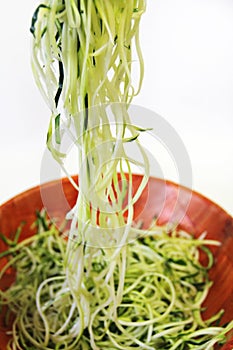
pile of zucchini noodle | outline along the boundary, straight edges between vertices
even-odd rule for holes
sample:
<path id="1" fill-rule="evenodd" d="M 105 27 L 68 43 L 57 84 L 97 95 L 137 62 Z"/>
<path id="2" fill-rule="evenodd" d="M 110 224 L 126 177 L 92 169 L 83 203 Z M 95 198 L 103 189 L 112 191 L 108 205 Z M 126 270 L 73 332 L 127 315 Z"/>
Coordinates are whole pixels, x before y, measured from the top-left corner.
<path id="1" fill-rule="evenodd" d="M 221 327 L 214 325 L 222 315 L 222 311 L 204 322 L 201 315 L 201 305 L 207 294 L 211 283 L 208 278 L 208 271 L 213 263 L 213 257 L 206 245 L 220 244 L 215 241 L 194 238 L 185 232 L 174 230 L 168 236 L 166 228 L 153 225 L 144 237 L 127 245 L 127 264 L 124 275 L 124 282 L 121 300 L 113 312 L 114 295 L 121 282 L 122 266 L 118 263 L 109 282 L 105 282 L 104 278 L 109 267 L 104 254 L 98 253 L 91 259 L 85 259 L 84 264 L 85 271 L 82 283 L 82 294 L 74 294 L 69 287 L 64 262 L 66 258 L 67 242 L 61 234 L 54 223 L 47 220 L 45 212 L 38 213 L 36 222 L 37 234 L 18 243 L 20 228 L 12 241 L 2 237 L 9 246 L 8 250 L 1 253 L 0 258 L 12 256 L 0 274 L 1 279 L 10 268 L 17 270 L 16 281 L 12 286 L 1 293 L 1 305 L 7 305 L 9 312 L 15 316 L 11 333 L 12 337 L 7 349 L 76 349 L 80 350 L 95 349 L 173 349 L 213 349 L 214 344 L 224 342 L 226 333 L 233 327 L 232 323 L 225 327 Z M 207 262 L 204 267 L 199 260 L 200 251 L 205 254 Z"/>
<path id="2" fill-rule="evenodd" d="M 226 333 L 233 327 L 232 322 L 224 328 L 214 325 L 221 317 L 222 311 L 205 322 L 201 316 L 201 305 L 207 294 L 211 283 L 208 279 L 208 271 L 214 261 L 207 246 L 220 243 L 202 238 L 196 239 L 184 232 L 173 230 L 168 235 L 167 228 L 157 227 L 154 222 L 146 232 L 139 229 L 134 221 L 134 204 L 140 196 L 148 181 L 149 167 L 147 156 L 139 140 L 140 133 L 145 130 L 131 122 L 128 111 L 132 99 L 140 90 L 143 77 L 143 60 L 139 42 L 139 24 L 146 5 L 144 0 L 46 0 L 37 7 L 32 19 L 31 30 L 33 36 L 32 49 L 32 68 L 36 82 L 51 111 L 47 140 L 47 146 L 64 171 L 66 154 L 61 151 L 64 134 L 74 125 L 75 129 L 74 142 L 78 149 L 79 180 L 76 184 L 71 176 L 67 175 L 79 194 L 76 204 L 68 216 L 71 221 L 71 227 L 66 241 L 53 221 L 48 221 L 45 212 L 37 213 L 37 234 L 23 241 L 18 241 L 19 231 L 12 241 L 2 236 L 9 247 L 0 257 L 11 257 L 0 274 L 1 279 L 11 266 L 16 270 L 16 281 L 6 290 L 0 292 L 0 305 L 6 305 L 15 316 L 8 349 L 54 349 L 58 350 L 113 349 L 213 349 L 215 344 L 224 342 Z M 141 182 L 137 190 L 133 192 L 132 165 L 142 168 Z M 133 142 L 141 154 L 141 160 L 136 160 L 127 155 L 126 147 L 129 142 Z M 199 261 L 200 249 L 206 253 L 208 264 L 204 267 Z M 114 119 L 109 118 L 109 108 Z"/>

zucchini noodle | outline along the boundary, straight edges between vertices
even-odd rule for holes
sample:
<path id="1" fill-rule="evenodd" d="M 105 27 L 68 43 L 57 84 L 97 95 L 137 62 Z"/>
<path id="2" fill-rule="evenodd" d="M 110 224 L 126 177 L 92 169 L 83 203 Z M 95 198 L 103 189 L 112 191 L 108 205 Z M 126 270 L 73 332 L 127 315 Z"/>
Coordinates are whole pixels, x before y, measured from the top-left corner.
<path id="1" fill-rule="evenodd" d="M 90 317 L 89 304 L 86 287 L 83 282 L 85 261 L 93 259 L 96 253 L 104 254 L 108 266 L 102 273 L 102 282 L 112 291 L 109 300 L 109 315 L 114 315 L 123 296 L 124 276 L 126 269 L 126 243 L 135 238 L 135 234 L 131 231 L 134 211 L 133 206 L 146 186 L 149 173 L 149 165 L 145 152 L 137 139 L 142 130 L 131 123 L 127 109 L 134 95 L 138 93 L 142 83 L 144 67 L 139 42 L 139 23 L 145 8 L 145 0 L 122 0 L 118 1 L 88 0 L 72 1 L 48 0 L 38 7 L 33 17 L 31 29 L 33 36 L 33 44 L 32 67 L 36 82 L 51 109 L 51 117 L 47 139 L 47 145 L 55 159 L 64 167 L 63 163 L 65 155 L 61 152 L 62 138 L 62 124 L 68 131 L 72 122 L 75 126 L 75 141 L 79 150 L 78 163 L 80 167 L 78 188 L 79 194 L 77 202 L 71 213 L 73 217 L 64 261 L 66 274 L 66 283 L 71 292 L 80 314 L 79 327 L 80 334 L 88 325 Z M 140 166 L 144 173 L 139 187 L 135 194 L 132 193 L 132 164 Z M 129 158 L 124 147 L 129 142 L 135 142 L 142 156 L 143 163 Z M 113 275 L 119 267 L 120 282 L 116 291 L 112 288 Z M 139 81 L 134 83 L 131 73 L 133 64 L 139 68 Z M 110 120 L 108 109 L 109 107 L 114 121 Z M 127 183 L 127 186 L 120 186 L 118 182 Z M 127 205 L 122 205 L 127 195 Z M 124 167 L 128 174 L 126 178 Z M 107 244 L 107 249 L 101 249 Z"/>
<path id="2" fill-rule="evenodd" d="M 8 249 L 3 256 L 9 257 L 9 261 L 0 274 L 1 279 L 10 267 L 17 271 L 15 283 L 5 291 L 0 291 L 1 305 L 7 305 L 10 312 L 16 315 L 11 332 L 12 338 L 7 349 L 73 349 L 77 350 L 98 349 L 150 349 L 213 349 L 214 345 L 225 341 L 226 334 L 233 326 L 233 321 L 225 327 L 218 327 L 213 324 L 221 317 L 223 311 L 204 321 L 201 316 L 201 306 L 211 284 L 207 273 L 213 262 L 211 253 L 207 245 L 218 245 L 218 242 L 204 239 L 195 239 L 191 236 L 174 230 L 169 237 L 166 227 L 151 227 L 150 235 L 129 244 L 125 247 L 126 259 L 125 275 L 121 300 L 112 314 L 111 304 L 121 282 L 119 273 L 122 269 L 122 262 L 118 261 L 108 284 L 103 283 L 102 276 L 105 276 L 108 266 L 104 255 L 96 252 L 92 259 L 84 262 L 85 273 L 83 282 L 85 296 L 78 304 L 72 291 L 66 284 L 66 272 L 64 261 L 68 243 L 54 225 L 46 221 L 45 213 L 38 213 L 38 232 L 29 241 L 25 240 Z M 204 267 L 200 262 L 199 256 L 201 251 L 206 255 L 207 262 Z M 39 223 L 46 223 L 46 229 Z"/>
<path id="3" fill-rule="evenodd" d="M 1 279 L 10 268 L 16 269 L 16 281 L 6 290 L 0 292 L 0 304 L 5 305 L 15 316 L 11 333 L 12 337 L 7 349 L 81 350 L 134 349 L 213 349 L 214 344 L 225 340 L 225 335 L 233 326 L 232 322 L 226 327 L 216 327 L 212 324 L 221 317 L 222 311 L 205 322 L 201 316 L 201 305 L 209 289 L 208 270 L 212 264 L 212 256 L 205 244 L 219 244 L 213 241 L 195 240 L 190 236 L 175 231 L 169 236 L 166 229 L 153 227 L 148 232 L 138 229 L 134 220 L 134 205 L 145 188 L 149 175 L 149 162 L 143 148 L 138 139 L 140 132 L 147 131 L 131 123 L 128 110 L 134 96 L 139 93 L 142 84 L 144 68 L 139 41 L 139 28 L 141 16 L 145 10 L 145 0 L 46 0 L 35 9 L 30 30 L 33 36 L 32 49 L 32 68 L 36 82 L 51 112 L 47 136 L 47 147 L 66 173 L 73 185 L 79 192 L 77 202 L 68 216 L 72 219 L 67 242 L 54 224 L 47 221 L 44 213 L 37 213 L 38 234 L 24 241 L 18 242 L 19 232 L 14 241 L 4 240 L 10 246 L 0 257 L 11 258 L 0 274 Z M 66 171 L 64 164 L 66 154 L 62 150 L 64 133 L 71 131 L 72 123 L 75 127 L 74 142 L 78 148 L 79 181 L 77 185 Z M 132 164 L 140 167 L 143 173 L 138 189 L 133 193 Z M 126 145 L 131 141 L 140 152 L 141 161 L 127 156 Z M 199 263 L 199 250 L 205 252 L 210 263 L 205 267 Z M 135 65 L 139 72 L 138 82 L 133 80 Z"/>

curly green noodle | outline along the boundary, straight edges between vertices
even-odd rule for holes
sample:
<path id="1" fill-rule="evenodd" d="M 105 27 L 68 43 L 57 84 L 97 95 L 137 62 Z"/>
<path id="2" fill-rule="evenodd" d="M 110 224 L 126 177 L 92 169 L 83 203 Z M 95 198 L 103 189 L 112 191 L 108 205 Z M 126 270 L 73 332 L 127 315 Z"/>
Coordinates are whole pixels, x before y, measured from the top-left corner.
<path id="1" fill-rule="evenodd" d="M 83 280 L 86 296 L 90 303 L 90 319 L 87 327 L 80 333 L 81 316 L 70 289 L 65 285 L 66 275 L 64 264 L 67 242 L 53 224 L 48 224 L 47 232 L 40 228 L 37 234 L 13 247 L 8 248 L 7 255 L 11 256 L 8 263 L 1 273 L 1 278 L 10 266 L 17 270 L 16 280 L 10 288 L 0 293 L 2 305 L 6 304 L 11 312 L 16 315 L 12 329 L 12 341 L 7 348 L 12 349 L 143 349 L 213 349 L 214 344 L 225 340 L 225 334 L 233 326 L 232 322 L 226 327 L 217 327 L 212 324 L 221 317 L 222 311 L 205 322 L 201 316 L 201 306 L 211 284 L 208 277 L 208 271 L 212 264 L 212 256 L 206 245 L 217 245 L 216 241 L 196 239 L 174 230 L 169 237 L 165 228 L 152 228 L 149 236 L 128 245 L 126 250 L 127 262 L 122 298 L 112 315 L 110 304 L 114 300 L 112 296 L 120 282 L 120 266 L 114 271 L 110 286 L 103 283 L 101 276 L 107 268 L 106 260 L 102 254 L 96 254 L 91 261 L 85 261 L 85 270 L 88 271 Z M 207 254 L 208 263 L 204 266 L 200 263 L 199 254 L 201 249 Z M 45 217 L 41 215 L 38 220 Z M 87 316 L 83 314 L 83 319 Z"/>
<path id="2" fill-rule="evenodd" d="M 133 218 L 133 206 L 146 184 L 149 172 L 149 164 L 144 151 L 137 139 L 142 130 L 131 123 L 127 109 L 133 97 L 140 89 L 143 76 L 143 62 L 139 42 L 139 25 L 141 16 L 145 9 L 145 0 L 115 1 L 87 0 L 85 1 L 47 1 L 38 7 L 33 17 L 31 29 L 33 36 L 33 45 L 32 66 L 36 81 L 51 110 L 51 118 L 48 133 L 47 144 L 54 157 L 64 169 L 63 159 L 66 155 L 61 152 L 63 123 L 69 131 L 70 124 L 74 122 L 75 128 L 74 142 L 79 146 L 79 157 L 78 162 L 81 166 L 79 176 L 79 185 L 73 184 L 79 191 L 78 200 L 72 212 L 73 218 L 65 258 L 66 283 L 72 294 L 80 315 L 80 333 L 87 326 L 90 318 L 89 302 L 83 282 L 85 260 L 90 260 L 98 253 L 102 254 L 102 246 L 107 242 L 110 247 L 105 252 L 105 258 L 108 264 L 102 275 L 102 282 L 110 289 L 114 271 L 120 265 L 121 282 L 116 291 L 111 293 L 110 307 L 112 315 L 122 298 L 126 260 L 126 243 L 131 239 L 130 234 Z M 144 172 L 140 186 L 133 196 L 132 189 L 132 164 L 140 166 Z M 134 142 L 141 153 L 143 164 L 128 157 L 124 146 L 129 142 Z M 131 72 L 134 64 L 139 67 L 139 80 L 135 87 Z M 109 105 L 113 117 L 114 127 L 113 129 L 107 109 Z M 128 205 L 123 208 L 123 202 L 127 193 Z M 128 176 L 127 180 L 124 172 L 123 168 L 127 169 Z M 127 181 L 127 187 L 118 185 Z M 84 319 L 83 313 L 88 314 Z"/>

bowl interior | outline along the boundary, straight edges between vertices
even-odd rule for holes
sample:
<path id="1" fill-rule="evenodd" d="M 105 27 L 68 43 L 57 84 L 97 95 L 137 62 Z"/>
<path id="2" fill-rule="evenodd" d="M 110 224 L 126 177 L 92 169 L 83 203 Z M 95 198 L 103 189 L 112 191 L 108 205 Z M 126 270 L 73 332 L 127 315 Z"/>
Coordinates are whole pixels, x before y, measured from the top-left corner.
<path id="1" fill-rule="evenodd" d="M 221 325 L 232 320 L 233 310 L 233 218 L 217 205 L 212 202 L 201 195 L 188 189 L 170 182 L 154 178 L 150 178 L 147 186 L 139 199 L 135 204 L 135 221 L 140 221 L 146 229 L 155 217 L 157 221 L 160 225 L 170 222 L 177 224 L 182 229 L 193 234 L 197 237 L 205 231 L 207 232 L 207 238 L 216 239 L 223 243 L 219 247 L 212 249 L 215 259 L 215 263 L 213 267 L 210 271 L 210 277 L 214 282 L 209 294 L 204 304 L 205 310 L 203 314 L 204 318 L 209 317 L 223 308 L 225 312 L 221 320 Z M 50 217 L 57 218 L 59 224 L 63 221 L 67 212 L 72 208 L 76 201 L 77 197 L 77 192 L 70 183 L 68 179 L 57 180 L 31 189 L 15 197 L 0 207 L 0 232 L 9 237 L 14 234 L 17 228 L 22 221 L 26 221 L 22 232 L 21 239 L 33 234 L 33 232 L 30 227 L 35 220 L 35 214 L 36 210 L 40 210 L 45 206 Z M 6 329 L 3 323 L 3 316 L 4 312 L 1 312 L 0 321 L 0 349 L 5 350 L 7 342 L 9 338 L 6 334 Z M 15 276 L 8 274 L 5 278 L 0 281 L 0 289 L 6 288 L 12 281 Z M 136 191 L 142 179 L 141 175 L 133 175 L 134 192 Z M 0 241 L 0 251 L 4 251 L 6 247 L 2 241 Z M 233 347 L 228 343 L 229 347 L 225 346 L 224 349 L 229 350 Z M 0 262 L 0 268 L 4 265 L 3 258 Z M 73 178 L 77 181 L 77 177 Z"/>

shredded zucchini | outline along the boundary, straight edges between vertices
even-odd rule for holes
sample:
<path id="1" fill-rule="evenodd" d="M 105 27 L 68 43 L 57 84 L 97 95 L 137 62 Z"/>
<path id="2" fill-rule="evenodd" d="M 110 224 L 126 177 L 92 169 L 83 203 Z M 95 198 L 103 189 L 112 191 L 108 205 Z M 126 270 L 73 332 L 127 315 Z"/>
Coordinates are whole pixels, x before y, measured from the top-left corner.
<path id="1" fill-rule="evenodd" d="M 128 108 L 133 96 L 139 92 L 142 83 L 144 67 L 139 42 L 139 23 L 145 8 L 145 0 L 95 0 L 75 1 L 47 0 L 37 8 L 32 19 L 31 31 L 33 35 L 32 66 L 35 79 L 51 110 L 51 118 L 47 138 L 47 145 L 52 154 L 62 167 L 65 155 L 61 152 L 63 128 L 69 132 L 72 123 L 75 127 L 74 143 L 79 147 L 79 182 L 78 186 L 79 194 L 77 202 L 71 213 L 73 217 L 64 261 L 66 276 L 65 282 L 70 290 L 80 313 L 84 304 L 89 309 L 89 301 L 86 296 L 87 292 L 83 284 L 85 260 L 91 260 L 103 247 L 108 267 L 102 273 L 102 278 L 107 287 L 111 288 L 112 279 L 116 267 L 121 264 L 121 282 L 109 301 L 109 306 L 114 313 L 123 296 L 124 274 L 126 264 L 125 245 L 136 236 L 131 231 L 134 211 L 133 206 L 146 186 L 149 173 L 148 159 L 138 139 L 139 134 L 144 130 L 132 124 L 129 117 Z M 132 184 L 132 165 L 139 165 L 143 172 L 142 181 L 137 191 L 133 195 Z M 128 158 L 125 148 L 128 142 L 134 142 L 141 154 L 141 161 Z M 88 324 L 91 315 L 87 309 L 89 316 L 80 323 L 80 334 Z M 133 65 L 139 69 L 138 82 L 133 81 L 132 74 Z M 126 195 L 128 205 L 124 204 Z M 87 252 L 89 245 L 93 248 Z"/>
<path id="2" fill-rule="evenodd" d="M 169 236 L 166 228 L 151 227 L 149 236 L 136 240 L 123 248 L 126 258 L 125 277 L 122 289 L 121 302 L 114 308 L 110 307 L 114 302 L 114 295 L 119 292 L 119 286 L 122 282 L 120 273 L 123 267 L 119 261 L 116 265 L 109 284 L 104 283 L 103 277 L 109 269 L 104 251 L 95 253 L 91 260 L 86 259 L 84 267 L 85 273 L 82 282 L 83 295 L 75 297 L 66 283 L 66 273 L 64 264 L 67 242 L 54 224 L 46 222 L 45 213 L 41 213 L 38 217 L 39 228 L 38 233 L 31 238 L 16 244 L 14 249 L 10 246 L 5 255 L 10 258 L 0 275 L 1 279 L 10 267 L 16 270 L 16 280 L 10 288 L 0 292 L 0 303 L 7 306 L 9 311 L 15 316 L 11 333 L 12 339 L 7 349 L 104 349 L 126 349 L 213 349 L 214 344 L 225 342 L 227 332 L 233 327 L 233 321 L 226 327 L 216 326 L 223 312 L 221 311 L 210 319 L 204 321 L 201 316 L 202 304 L 211 285 L 207 273 L 213 262 L 212 255 L 208 247 L 219 242 L 202 239 L 196 240 L 191 236 L 175 230 Z M 204 266 L 198 261 L 201 249 L 206 255 L 209 262 Z M 46 223 L 46 232 L 44 227 L 42 223 Z"/>

